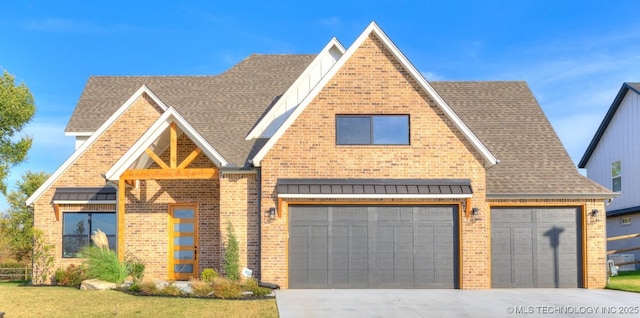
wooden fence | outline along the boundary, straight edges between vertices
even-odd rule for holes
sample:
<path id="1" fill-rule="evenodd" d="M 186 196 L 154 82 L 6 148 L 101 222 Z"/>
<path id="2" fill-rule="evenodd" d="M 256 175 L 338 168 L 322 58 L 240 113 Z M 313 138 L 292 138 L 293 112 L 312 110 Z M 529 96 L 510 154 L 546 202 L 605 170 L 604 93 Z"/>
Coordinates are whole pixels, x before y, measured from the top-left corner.
<path id="1" fill-rule="evenodd" d="M 0 281 L 7 281 L 26 280 L 30 279 L 31 275 L 31 267 L 15 267 L 13 268 L 0 268 Z"/>
<path id="2" fill-rule="evenodd" d="M 618 236 L 607 238 L 607 242 L 621 240 L 631 239 L 635 238 L 640 237 L 640 233 L 636 233 L 638 234 L 631 234 Z M 635 247 L 613 250 L 607 251 L 607 255 L 609 255 L 628 252 L 633 251 L 640 250 L 640 245 L 639 247 Z M 634 264 L 640 264 L 640 260 L 634 260 L 634 261 L 615 263 L 617 264 L 614 265 L 619 266 Z"/>

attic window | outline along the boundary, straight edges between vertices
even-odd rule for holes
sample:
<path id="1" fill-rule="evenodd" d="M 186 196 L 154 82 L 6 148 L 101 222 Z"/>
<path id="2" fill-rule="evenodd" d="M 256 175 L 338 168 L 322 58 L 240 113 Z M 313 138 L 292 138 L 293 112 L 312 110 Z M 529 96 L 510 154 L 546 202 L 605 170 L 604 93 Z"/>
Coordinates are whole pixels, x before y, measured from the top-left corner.
<path id="1" fill-rule="evenodd" d="M 336 145 L 409 145 L 409 115 L 336 115 Z"/>
<path id="2" fill-rule="evenodd" d="M 612 191 L 615 192 L 621 192 L 621 163 L 620 161 L 616 161 L 612 163 L 611 173 L 612 177 Z"/>
<path id="3" fill-rule="evenodd" d="M 622 217 L 620 220 L 620 224 L 623 225 L 630 225 L 631 223 L 631 217 Z"/>

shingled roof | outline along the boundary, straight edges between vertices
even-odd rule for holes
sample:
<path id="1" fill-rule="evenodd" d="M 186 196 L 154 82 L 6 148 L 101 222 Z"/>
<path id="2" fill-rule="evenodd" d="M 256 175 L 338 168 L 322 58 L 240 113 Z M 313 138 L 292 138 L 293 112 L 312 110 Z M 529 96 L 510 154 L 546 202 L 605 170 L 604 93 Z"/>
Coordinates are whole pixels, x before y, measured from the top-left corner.
<path id="1" fill-rule="evenodd" d="M 245 136 L 267 110 L 287 89 L 313 59 L 314 55 L 252 55 L 221 75 L 215 76 L 143 76 L 95 77 L 90 78 L 66 129 L 68 133 L 93 132 L 142 85 L 149 87 L 165 104 L 176 108 L 202 136 L 229 161 L 240 167 L 249 167 L 249 161 L 264 143 L 264 139 L 245 141 Z M 487 171 L 487 194 L 494 197 L 541 196 L 582 196 L 609 197 L 611 192 L 579 174 L 558 137 L 525 82 L 429 82 L 433 87 L 489 150 L 499 159 L 500 163 Z"/>
<path id="2" fill-rule="evenodd" d="M 264 140 L 245 141 L 244 139 L 249 130 L 257 121 L 266 109 L 284 93 L 316 55 L 252 55 L 219 76 L 94 76 L 89 79 L 65 131 L 69 133 L 93 132 L 144 84 L 167 105 L 176 108 L 203 137 L 230 162 L 242 167 L 248 165 L 248 160 L 252 155 L 263 144 Z"/>
<path id="3" fill-rule="evenodd" d="M 501 162 L 487 171 L 487 192 L 489 196 L 498 197 L 502 196 L 571 195 L 599 195 L 612 196 L 610 191 L 581 175 L 578 171 L 526 83 L 513 81 L 514 82 L 430 82 L 443 98 Z"/>

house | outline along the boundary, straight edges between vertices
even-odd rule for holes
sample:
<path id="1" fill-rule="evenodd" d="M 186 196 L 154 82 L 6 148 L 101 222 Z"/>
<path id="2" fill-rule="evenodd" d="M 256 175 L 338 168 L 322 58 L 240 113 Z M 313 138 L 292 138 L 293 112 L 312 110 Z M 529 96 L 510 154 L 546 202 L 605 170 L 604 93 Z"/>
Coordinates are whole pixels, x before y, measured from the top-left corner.
<path id="1" fill-rule="evenodd" d="M 79 246 L 87 245 L 89 233 L 99 228 L 107 233 L 120 258 L 132 254 L 146 261 L 146 278 L 185 280 L 197 276 L 205 267 L 220 270 L 229 223 L 240 241 L 241 266 L 251 269 L 258 279 L 288 288 L 448 288 L 477 289 L 497 287 L 605 287 L 605 224 L 594 216 L 614 194 L 579 174 L 525 82 L 428 82 L 376 23 L 370 24 L 348 49 L 334 38 L 316 55 L 252 55 L 218 76 L 90 77 L 65 132 L 76 137 L 78 149 L 27 201 L 35 210 L 35 224 L 56 247 L 57 267 L 79 262 Z"/>
<path id="2" fill-rule="evenodd" d="M 640 129 L 637 123 L 640 118 L 640 83 L 623 83 L 613 102 L 600 125 L 579 164 L 579 168 L 586 168 L 588 177 L 620 195 L 606 207 L 606 227 L 607 237 L 614 237 L 624 235 L 640 233 L 640 167 L 637 162 L 640 154 Z M 623 251 L 635 247 L 640 247 L 640 237 L 632 239 L 620 240 L 608 242 L 607 251 L 623 250 L 622 254 L 631 254 L 634 260 L 640 260 L 640 250 Z M 622 256 L 629 262 L 629 256 L 623 255 L 614 255 L 616 263 L 623 261 Z M 636 265 L 628 264 L 620 268 L 626 270 L 633 270 Z"/>

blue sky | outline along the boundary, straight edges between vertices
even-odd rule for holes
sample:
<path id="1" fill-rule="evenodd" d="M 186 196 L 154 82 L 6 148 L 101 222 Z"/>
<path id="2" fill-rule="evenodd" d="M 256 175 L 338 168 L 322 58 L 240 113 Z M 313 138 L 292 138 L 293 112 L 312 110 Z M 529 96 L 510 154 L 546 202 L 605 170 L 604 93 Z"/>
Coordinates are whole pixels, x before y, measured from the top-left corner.
<path id="1" fill-rule="evenodd" d="M 27 162 L 13 169 L 9 182 L 12 188 L 25 170 L 53 172 L 73 151 L 74 137 L 64 137 L 64 128 L 89 76 L 94 75 L 213 75 L 221 73 L 252 53 L 318 53 L 331 38 L 336 37 L 347 47 L 374 19 L 428 80 L 523 80 L 527 82 L 575 162 L 579 160 L 623 81 L 640 81 L 637 67 L 640 63 L 640 2 L 636 1 L 398 1 L 116 1 L 1 1 L 0 7 L 0 70 L 7 70 L 30 88 L 36 100 L 38 112 L 26 131 L 35 140 Z M 6 207 L 4 198 L 0 198 L 0 211 Z"/>

